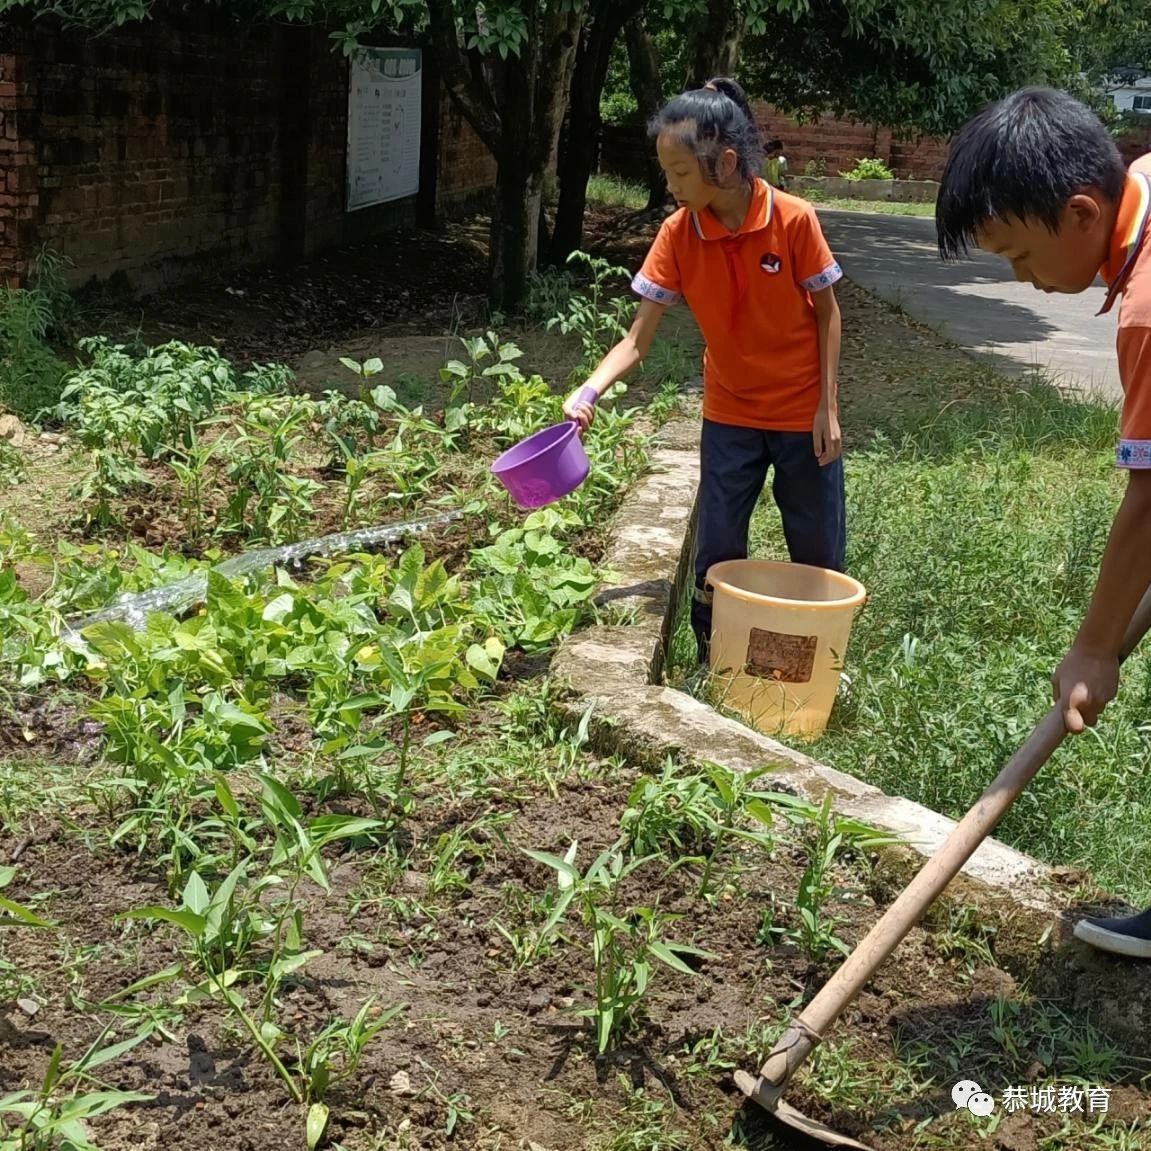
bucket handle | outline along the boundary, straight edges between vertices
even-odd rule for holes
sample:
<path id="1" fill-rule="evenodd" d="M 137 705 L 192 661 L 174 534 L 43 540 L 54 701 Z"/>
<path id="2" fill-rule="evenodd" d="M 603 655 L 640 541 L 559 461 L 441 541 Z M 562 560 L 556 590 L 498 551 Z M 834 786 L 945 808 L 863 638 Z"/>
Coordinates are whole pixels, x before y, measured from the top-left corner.
<path id="1" fill-rule="evenodd" d="M 575 398 L 578 402 L 585 403 L 594 408 L 598 402 L 600 396 L 598 392 L 595 388 L 585 384 L 577 393 Z M 579 422 L 574 420 L 571 422 Z"/>

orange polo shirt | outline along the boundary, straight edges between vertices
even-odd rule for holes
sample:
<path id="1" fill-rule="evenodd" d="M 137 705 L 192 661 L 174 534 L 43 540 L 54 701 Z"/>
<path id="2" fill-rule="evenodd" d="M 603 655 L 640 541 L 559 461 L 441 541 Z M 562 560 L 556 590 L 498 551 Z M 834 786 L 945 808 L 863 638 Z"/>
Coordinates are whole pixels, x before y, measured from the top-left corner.
<path id="1" fill-rule="evenodd" d="M 717 423 L 782 431 L 811 431 L 821 391 L 818 333 L 811 293 L 829 288 L 843 276 L 809 203 L 757 180 L 747 216 L 738 232 L 730 233 L 709 209 L 699 214 L 680 209 L 664 221 L 632 288 L 644 298 L 669 306 L 684 298 L 693 313 L 707 342 L 704 357 L 704 417 Z"/>
<path id="2" fill-rule="evenodd" d="M 1118 319 L 1117 348 L 1120 376 L 1124 394 L 1120 441 L 1117 454 L 1118 466 L 1130 469 L 1151 468 L 1151 241 L 1148 237 L 1151 214 L 1151 154 L 1134 161 L 1129 170 L 1107 260 L 1099 272 L 1110 287 L 1100 314 L 1109 311 L 1117 298 L 1123 295 Z"/>

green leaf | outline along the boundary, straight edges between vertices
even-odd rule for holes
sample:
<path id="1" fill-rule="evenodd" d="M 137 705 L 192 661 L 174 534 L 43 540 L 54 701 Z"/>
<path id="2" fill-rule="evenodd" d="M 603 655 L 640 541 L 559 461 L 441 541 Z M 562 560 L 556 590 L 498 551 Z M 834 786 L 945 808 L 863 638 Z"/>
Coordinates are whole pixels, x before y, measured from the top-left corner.
<path id="1" fill-rule="evenodd" d="M 292 612 L 295 602 L 295 597 L 289 593 L 284 593 L 270 601 L 264 608 L 261 618 L 266 622 L 281 623 Z"/>
<path id="2" fill-rule="evenodd" d="M 12 866 L 0 867 L 0 889 L 7 887 L 12 881 L 16 874 L 16 868 Z"/>
<path id="3" fill-rule="evenodd" d="M 214 788 L 217 799 L 226 814 L 234 820 L 240 817 L 240 809 L 225 777 L 220 773 L 214 773 Z"/>
<path id="4" fill-rule="evenodd" d="M 274 1022 L 266 1021 L 260 1025 L 259 1030 L 260 1036 L 268 1045 L 273 1047 L 279 1043 L 284 1036 L 284 1032 Z"/>
<path id="5" fill-rule="evenodd" d="M 59 1081 L 63 1052 L 63 1045 L 59 1042 L 54 1049 L 43 1080 L 43 1092 L 46 1097 Z"/>
<path id="6" fill-rule="evenodd" d="M 110 1062 L 131 1051 L 145 1041 L 147 1035 L 140 1034 L 116 1044 L 96 1050 L 94 1044 L 76 1066 L 73 1071 L 85 1073 Z"/>
<path id="7" fill-rule="evenodd" d="M 317 849 L 339 840 L 353 838 L 383 829 L 386 825 L 382 821 L 369 818 L 338 815 L 317 817 L 308 828 L 308 834 L 313 846 Z"/>
<path id="8" fill-rule="evenodd" d="M 279 980 L 301 969 L 314 959 L 318 958 L 325 953 L 321 950 L 313 950 L 286 957 L 278 960 L 270 966 L 269 973 L 273 979 Z"/>
<path id="9" fill-rule="evenodd" d="M 302 808 L 295 796 L 281 783 L 273 777 L 265 773 L 260 773 L 259 777 L 263 786 L 266 800 L 270 800 L 274 809 L 286 814 L 294 819 L 299 820 L 302 814 Z"/>
<path id="10" fill-rule="evenodd" d="M 599 1011 L 597 1021 L 598 1043 L 598 1050 L 601 1055 L 605 1053 L 609 1046 L 614 1023 L 615 1013 L 611 1005 L 606 1005 Z"/>
<path id="11" fill-rule="evenodd" d="M 524 848 L 524 853 L 534 860 L 555 871 L 559 877 L 561 889 L 564 885 L 563 881 L 567 879 L 569 887 L 580 879 L 579 873 L 570 861 L 550 854 Z"/>
<path id="12" fill-rule="evenodd" d="M 194 870 L 189 877 L 183 895 L 183 907 L 199 916 L 205 916 L 211 901 L 207 887 L 199 873 Z"/>
<path id="13" fill-rule="evenodd" d="M 694 976 L 699 974 L 681 959 L 677 953 L 685 954 L 713 960 L 718 959 L 717 955 L 687 945 L 677 944 L 669 944 L 659 941 L 652 941 L 648 946 L 649 951 L 657 958 L 667 966 L 683 974 Z"/>
<path id="14" fill-rule="evenodd" d="M 324 1137 L 330 1114 L 329 1107 L 322 1102 L 312 1103 L 307 1115 L 306 1128 L 307 1151 L 315 1151 Z"/>
<path id="15" fill-rule="evenodd" d="M 498 677 L 502 655 L 502 644 L 499 657 L 493 659 L 486 647 L 478 644 L 472 644 L 468 649 L 465 656 L 467 664 L 479 674 L 489 681 L 494 682 Z"/>
<path id="16" fill-rule="evenodd" d="M 50 928 L 56 925 L 44 920 L 22 905 L 0 896 L 0 914 L 0 927 L 7 926 L 22 926 L 40 928 Z"/>
<path id="17" fill-rule="evenodd" d="M 100 1008 L 106 1008 L 123 1000 L 156 986 L 172 981 L 183 973 L 185 967 L 181 964 L 175 964 L 167 968 L 145 977 L 118 991 L 109 996 L 100 1004 Z"/>
<path id="18" fill-rule="evenodd" d="M 147 906 L 122 913 L 116 917 L 120 919 L 133 919 L 166 922 L 176 925 L 194 938 L 198 938 L 203 934 L 206 922 L 204 917 L 186 909 L 178 910 L 156 906 Z"/>
<path id="19" fill-rule="evenodd" d="M 134 1103 L 149 1103 L 154 1101 L 155 1097 L 144 1093 L 119 1091 L 101 1091 L 86 1094 L 75 1099 L 61 1109 L 61 1117 L 68 1117 L 74 1115 L 80 1119 L 94 1118 L 126 1105 Z"/>

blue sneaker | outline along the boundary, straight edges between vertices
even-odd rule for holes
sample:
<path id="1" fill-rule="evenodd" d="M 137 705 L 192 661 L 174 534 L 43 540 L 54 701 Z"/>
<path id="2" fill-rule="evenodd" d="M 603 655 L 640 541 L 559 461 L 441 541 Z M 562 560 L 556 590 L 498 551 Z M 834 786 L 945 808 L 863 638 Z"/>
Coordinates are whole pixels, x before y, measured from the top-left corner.
<path id="1" fill-rule="evenodd" d="M 1151 959 L 1151 908 L 1139 914 L 1122 918 L 1087 918 L 1078 922 L 1074 930 L 1075 937 L 1099 950 L 1126 957 Z"/>

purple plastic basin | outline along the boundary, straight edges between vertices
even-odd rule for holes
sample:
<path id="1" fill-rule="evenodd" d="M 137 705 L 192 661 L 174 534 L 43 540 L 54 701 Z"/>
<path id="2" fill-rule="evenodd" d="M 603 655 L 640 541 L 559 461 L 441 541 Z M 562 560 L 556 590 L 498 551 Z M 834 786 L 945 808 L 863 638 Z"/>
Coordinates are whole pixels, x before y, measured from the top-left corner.
<path id="1" fill-rule="evenodd" d="M 578 433 L 576 421 L 567 421 L 538 432 L 505 451 L 491 466 L 491 471 L 504 486 L 519 507 L 530 510 L 547 505 L 571 493 L 585 480 L 591 466 Z M 594 402 L 594 389 L 584 389 L 590 396 L 580 396 Z"/>

